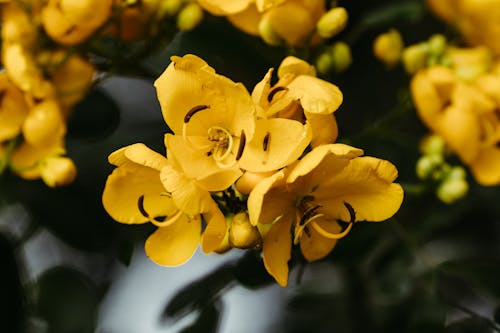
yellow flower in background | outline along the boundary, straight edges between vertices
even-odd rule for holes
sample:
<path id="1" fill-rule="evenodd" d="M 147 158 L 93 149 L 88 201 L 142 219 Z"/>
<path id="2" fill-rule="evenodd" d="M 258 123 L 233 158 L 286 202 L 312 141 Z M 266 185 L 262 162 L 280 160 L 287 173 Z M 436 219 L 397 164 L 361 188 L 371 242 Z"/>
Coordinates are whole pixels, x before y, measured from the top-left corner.
<path id="1" fill-rule="evenodd" d="M 44 7 L 41 13 L 41 20 L 46 33 L 55 41 L 63 45 L 73 45 L 81 43 L 91 36 L 93 33 L 109 19 L 112 10 L 113 0 L 83 0 L 79 1 L 65 0 L 49 0 L 48 4 Z"/>
<path id="2" fill-rule="evenodd" d="M 231 1 L 209 0 L 198 0 L 198 3 L 206 10 L 213 15 L 226 16 L 229 21 L 235 26 L 248 34 L 259 35 L 269 44 L 274 45 L 284 44 L 288 46 L 305 46 L 310 43 L 315 35 L 316 25 L 321 16 L 326 12 L 325 1 L 293 0 L 245 0 Z"/>
<path id="3" fill-rule="evenodd" d="M 315 77 L 316 73 L 314 67 L 303 60 L 290 56 L 283 60 L 278 70 L 279 81 L 273 86 L 271 86 L 272 69 L 268 72 L 264 79 L 253 89 L 252 96 L 255 102 L 260 105 L 264 116 L 269 117 L 289 118 L 309 123 L 312 131 L 311 146 L 315 147 L 322 144 L 332 143 L 336 140 L 338 133 L 337 123 L 333 114 L 341 105 L 343 98 L 342 92 L 333 84 Z"/>
<path id="4" fill-rule="evenodd" d="M 248 202 L 249 219 L 253 225 L 266 224 L 272 225 L 264 239 L 263 252 L 265 267 L 281 286 L 286 286 L 288 279 L 288 262 L 292 244 L 299 244 L 304 257 L 310 262 L 321 259 L 331 252 L 337 241 L 348 233 L 356 221 L 383 221 L 395 214 L 402 203 L 403 191 L 399 184 L 393 183 L 397 176 L 397 170 L 390 162 L 371 157 L 362 157 L 362 150 L 341 144 L 330 144 L 317 147 L 292 166 L 280 171 L 258 183 L 249 195 Z M 339 221 L 347 222 L 347 227 L 343 230 Z"/>
<path id="5" fill-rule="evenodd" d="M 495 185 L 500 183 L 500 149 L 497 145 L 500 140 L 500 123 L 497 112 L 500 105 L 500 96 L 498 92 L 500 85 L 500 76 L 499 65 L 493 62 L 491 55 L 482 47 L 472 49 L 453 49 L 448 53 L 451 60 L 451 67 L 437 66 L 432 66 L 416 73 L 411 82 L 411 90 L 413 99 L 420 117 L 425 124 L 435 133 L 442 137 L 454 153 L 469 167 L 477 181 L 483 185 Z"/>
<path id="6" fill-rule="evenodd" d="M 498 37 L 500 33 L 500 0 L 426 0 L 429 6 L 438 16 L 458 29 L 470 45 L 484 45 L 491 49 L 496 54 L 500 54 L 500 41 Z"/>
<path id="7" fill-rule="evenodd" d="M 0 142 L 15 138 L 15 137 L 21 133 L 23 123 L 29 111 L 28 107 L 24 99 L 23 93 L 12 83 L 5 72 L 1 72 L 0 75 Z"/>

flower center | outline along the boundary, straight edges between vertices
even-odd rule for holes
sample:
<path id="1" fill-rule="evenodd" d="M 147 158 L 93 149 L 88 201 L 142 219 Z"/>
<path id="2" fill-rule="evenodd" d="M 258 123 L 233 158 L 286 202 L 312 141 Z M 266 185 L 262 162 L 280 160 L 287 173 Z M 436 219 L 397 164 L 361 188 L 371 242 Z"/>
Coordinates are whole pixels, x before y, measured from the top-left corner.
<path id="1" fill-rule="evenodd" d="M 208 140 L 212 144 L 210 149 L 207 153 L 208 156 L 212 156 L 216 162 L 220 162 L 227 158 L 231 152 L 233 147 L 234 142 L 231 133 L 225 129 L 221 127 L 217 126 L 213 126 L 208 129 Z"/>

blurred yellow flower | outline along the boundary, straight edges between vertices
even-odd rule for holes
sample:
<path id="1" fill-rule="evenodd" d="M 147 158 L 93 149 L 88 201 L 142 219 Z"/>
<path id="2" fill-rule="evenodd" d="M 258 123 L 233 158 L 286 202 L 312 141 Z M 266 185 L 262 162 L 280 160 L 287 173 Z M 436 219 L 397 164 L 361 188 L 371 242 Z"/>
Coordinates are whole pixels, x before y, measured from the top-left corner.
<path id="1" fill-rule="evenodd" d="M 249 195 L 248 202 L 249 219 L 253 225 L 266 224 L 272 225 L 264 239 L 263 252 L 265 267 L 281 286 L 286 286 L 288 279 L 288 264 L 292 243 L 299 244 L 304 257 L 310 262 L 321 259 L 331 252 L 337 241 L 348 233 L 356 221 L 383 221 L 395 214 L 402 203 L 403 191 L 399 184 L 393 183 L 398 173 L 395 167 L 390 162 L 371 157 L 362 157 L 362 150 L 341 144 L 330 144 L 317 147 L 292 166 L 280 171 L 258 183 Z M 339 221 L 347 221 L 347 227 L 343 230 Z"/>
<path id="2" fill-rule="evenodd" d="M 498 37 L 500 33 L 500 2 L 499 0 L 427 0 L 429 7 L 442 19 L 458 28 L 470 45 L 484 45 L 490 48 L 496 54 L 500 54 L 500 41 Z"/>

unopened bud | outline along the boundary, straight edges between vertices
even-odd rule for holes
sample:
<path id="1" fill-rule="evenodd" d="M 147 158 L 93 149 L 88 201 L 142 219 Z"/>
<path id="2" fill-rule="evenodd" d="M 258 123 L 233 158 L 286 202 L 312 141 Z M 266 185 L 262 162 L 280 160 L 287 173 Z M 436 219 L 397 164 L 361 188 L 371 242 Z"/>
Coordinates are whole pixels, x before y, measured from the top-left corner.
<path id="1" fill-rule="evenodd" d="M 417 162 L 416 167 L 416 171 L 418 178 L 423 179 L 427 179 L 434 175 L 436 171 L 441 167 L 444 162 L 442 155 L 436 154 L 429 155 L 422 155 Z"/>
<path id="2" fill-rule="evenodd" d="M 445 50 L 447 45 L 447 41 L 445 36 L 441 34 L 434 34 L 429 38 L 428 43 L 429 50 L 430 54 L 438 56 L 444 53 Z"/>
<path id="3" fill-rule="evenodd" d="M 419 147 L 422 154 L 428 155 L 437 154 L 441 154 L 444 152 L 446 144 L 443 138 L 440 136 L 436 134 L 432 134 L 425 137 L 424 137 L 420 143 L 420 147 Z"/>
<path id="4" fill-rule="evenodd" d="M 274 172 L 273 171 L 269 172 L 265 172 L 259 173 L 246 171 L 238 180 L 236 183 L 236 190 L 243 194 L 249 194 L 254 187 L 262 180 L 266 178 L 271 176 Z"/>
<path id="5" fill-rule="evenodd" d="M 238 213 L 233 216 L 233 220 L 229 232 L 229 243 L 234 247 L 243 249 L 255 247 L 261 240 L 261 236 L 256 226 L 252 226 L 246 213 Z"/>
<path id="6" fill-rule="evenodd" d="M 338 73 L 344 71 L 351 65 L 352 61 L 352 57 L 351 50 L 348 44 L 344 42 L 340 41 L 335 43 L 332 47 L 331 51 L 333 59 L 334 65 L 334 71 Z"/>
<path id="7" fill-rule="evenodd" d="M 44 159 L 40 163 L 40 174 L 42 178 L 46 185 L 52 188 L 69 184 L 75 179 L 77 172 L 76 167 L 74 163 L 70 158 L 58 156 L 53 157 L 48 157 Z"/>
<path id="8" fill-rule="evenodd" d="M 345 27 L 347 23 L 348 19 L 348 13 L 345 8 L 341 7 L 337 7 L 330 10 L 321 17 L 317 23 L 316 28 L 319 35 L 324 38 L 330 38 L 336 35 L 342 31 Z"/>
<path id="9" fill-rule="evenodd" d="M 198 4 L 193 2 L 189 4 L 181 10 L 177 18 L 177 26 L 179 30 L 184 31 L 188 31 L 192 30 L 198 26 L 201 22 L 203 18 L 203 11 Z"/>
<path id="10" fill-rule="evenodd" d="M 167 16 L 172 17 L 178 14 L 183 4 L 183 0 L 164 0 L 160 5 L 159 11 L 160 15 L 158 16 L 162 17 Z"/>
<path id="11" fill-rule="evenodd" d="M 429 49 L 427 43 L 421 43 L 409 46 L 403 50 L 402 58 L 405 69 L 408 73 L 412 74 L 425 67 L 427 62 L 428 54 Z"/>
<path id="12" fill-rule="evenodd" d="M 229 242 L 229 232 L 227 229 L 223 240 L 219 245 L 214 251 L 215 252 L 221 254 L 222 254 L 230 250 L 231 249 L 231 245 Z"/>
<path id="13" fill-rule="evenodd" d="M 449 171 L 447 175 L 446 176 L 446 180 L 462 179 L 466 179 L 466 173 L 465 169 L 461 166 L 453 166 Z"/>
<path id="14" fill-rule="evenodd" d="M 450 204 L 464 197 L 468 193 L 469 186 L 466 180 L 462 178 L 456 179 L 447 179 L 441 183 L 437 189 L 436 194 L 440 200 L 448 204 Z"/>
<path id="15" fill-rule="evenodd" d="M 319 73 L 324 75 L 332 71 L 334 67 L 334 63 L 333 56 L 330 51 L 329 49 L 327 52 L 324 52 L 319 55 L 316 59 L 315 64 L 316 68 Z"/>
<path id="16" fill-rule="evenodd" d="M 377 58 L 388 66 L 394 66 L 400 61 L 404 46 L 402 38 L 400 34 L 397 30 L 392 29 L 387 32 L 380 35 L 376 38 L 374 42 L 373 49 L 374 53 Z"/>

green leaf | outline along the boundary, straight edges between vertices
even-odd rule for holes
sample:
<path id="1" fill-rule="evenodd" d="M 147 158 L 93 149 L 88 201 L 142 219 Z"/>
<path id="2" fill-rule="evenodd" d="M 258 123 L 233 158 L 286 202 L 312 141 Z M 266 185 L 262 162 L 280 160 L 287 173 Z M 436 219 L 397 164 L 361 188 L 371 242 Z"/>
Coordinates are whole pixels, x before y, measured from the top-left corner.
<path id="1" fill-rule="evenodd" d="M 52 333 L 91 333 L 95 331 L 99 300 L 98 293 L 92 282 L 83 274 L 75 270 L 64 267 L 57 267 L 47 271 L 38 279 L 37 283 L 38 295 L 36 303 L 37 314 L 47 322 L 49 328 L 48 331 Z"/>

